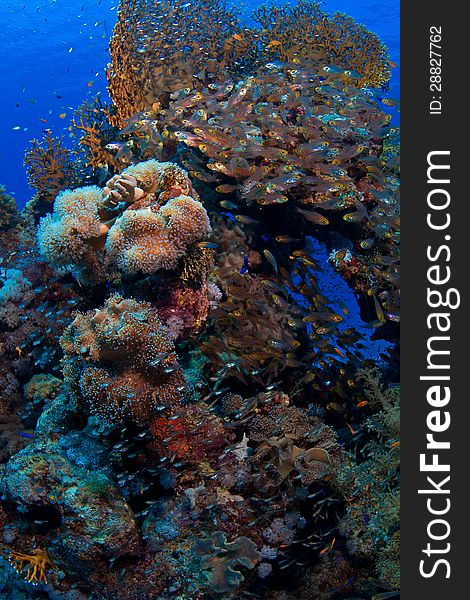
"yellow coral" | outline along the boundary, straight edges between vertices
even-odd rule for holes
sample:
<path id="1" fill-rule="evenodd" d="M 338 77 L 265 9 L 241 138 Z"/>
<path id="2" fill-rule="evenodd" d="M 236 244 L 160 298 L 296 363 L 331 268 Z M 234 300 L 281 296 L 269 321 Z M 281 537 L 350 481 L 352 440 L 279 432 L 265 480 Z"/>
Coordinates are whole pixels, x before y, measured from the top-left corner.
<path id="1" fill-rule="evenodd" d="M 28 582 L 35 584 L 42 583 L 47 583 L 46 571 L 50 569 L 53 565 L 47 551 L 38 548 L 32 551 L 32 554 L 28 554 L 12 551 L 9 558 L 11 564 L 18 573 L 22 573 L 26 569 L 25 578 Z"/>
<path id="2" fill-rule="evenodd" d="M 331 16 L 321 10 L 320 3 L 307 0 L 299 0 L 296 6 L 286 5 L 279 7 L 274 4 L 263 5 L 254 12 L 254 20 L 261 26 L 259 41 L 262 48 L 262 55 L 266 61 L 276 59 L 286 62 L 298 64 L 311 61 L 330 64 L 357 72 L 360 77 L 359 87 L 366 86 L 380 87 L 390 79 L 390 63 L 387 49 L 377 36 L 355 21 L 352 17 L 339 13 Z"/>
<path id="3" fill-rule="evenodd" d="M 242 26 L 232 10 L 227 9 L 221 0 L 212 0 L 209 4 L 203 0 L 194 0 L 189 3 L 184 0 L 173 0 L 163 3 L 157 0 L 123 0 L 119 3 L 118 18 L 110 43 L 110 63 L 107 70 L 108 90 L 116 111 L 110 119 L 114 126 L 122 128 L 126 120 L 136 113 L 150 109 L 157 100 L 165 101 L 171 92 L 213 81 L 225 81 L 231 72 L 239 74 L 255 52 L 252 30 Z"/>

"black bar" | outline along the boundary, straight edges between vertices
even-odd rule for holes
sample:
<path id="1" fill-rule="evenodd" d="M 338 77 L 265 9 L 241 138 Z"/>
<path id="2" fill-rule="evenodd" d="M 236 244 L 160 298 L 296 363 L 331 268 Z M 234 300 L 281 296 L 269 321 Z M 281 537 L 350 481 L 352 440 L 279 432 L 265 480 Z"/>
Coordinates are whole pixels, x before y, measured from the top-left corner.
<path id="1" fill-rule="evenodd" d="M 402 598 L 434 600 L 452 598 L 470 598 L 468 537 L 470 533 L 469 509 L 470 501 L 470 431 L 469 427 L 470 387 L 467 376 L 470 372 L 468 341 L 470 332 L 464 288 L 470 276 L 468 265 L 470 187 L 468 99 L 468 43 L 470 34 L 461 4 L 432 0 L 427 2 L 402 2 L 401 26 L 402 60 L 401 98 L 402 249 L 402 386 L 401 390 L 402 440 L 401 447 L 402 481 L 401 516 Z M 428 288 L 446 294 L 452 287 L 457 291 L 450 294 L 451 304 L 456 303 L 460 293 L 460 308 L 431 307 L 428 301 Z M 450 471 L 420 471 L 420 454 L 426 454 L 425 461 L 428 465 L 436 454 L 439 465 L 450 465 Z M 428 475 L 445 493 L 418 493 L 418 490 L 433 490 L 433 484 L 427 480 Z M 450 381 L 420 380 L 420 376 L 450 376 Z M 450 442 L 450 448 L 426 448 L 427 443 Z M 450 350 L 450 355 L 428 354 L 428 341 L 432 350 Z M 429 164 L 451 165 L 449 169 L 432 168 L 427 174 Z M 447 213 L 451 220 L 448 228 L 432 230 L 447 222 Z M 446 510 L 443 515 L 431 514 L 429 510 Z M 439 303 L 437 294 L 433 293 L 429 301 Z M 450 271 L 450 281 L 437 284 L 448 276 L 447 266 Z M 445 404 L 446 385 L 451 399 Z M 448 332 L 439 331 L 438 323 L 443 330 L 451 322 Z M 449 207 L 440 210 L 431 206 L 445 206 L 449 201 Z M 433 312 L 450 316 L 429 317 Z M 432 540 L 430 534 L 436 537 L 443 536 L 443 540 Z M 428 368 L 428 358 L 432 365 L 441 368 Z M 430 543 L 429 556 L 424 553 Z M 431 430 L 443 428 L 440 434 Z M 435 435 L 430 442 L 427 433 Z M 441 79 L 429 79 L 439 74 Z M 446 429 L 448 417 L 451 425 Z"/>

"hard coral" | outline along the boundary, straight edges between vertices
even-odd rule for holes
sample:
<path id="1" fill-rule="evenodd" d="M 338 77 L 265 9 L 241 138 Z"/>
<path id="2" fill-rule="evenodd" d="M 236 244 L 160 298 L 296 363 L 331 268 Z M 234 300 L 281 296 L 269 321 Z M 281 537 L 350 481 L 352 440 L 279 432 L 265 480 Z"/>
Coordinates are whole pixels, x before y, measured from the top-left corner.
<path id="1" fill-rule="evenodd" d="M 347 70 L 356 70 L 360 76 L 360 86 L 372 86 L 379 87 L 390 79 L 390 66 L 387 48 L 377 36 L 358 23 L 351 17 L 338 13 L 331 16 L 321 10 L 320 3 L 303 0 L 299 0 L 296 6 L 286 5 L 278 7 L 273 3 L 261 6 L 254 13 L 254 20 L 261 26 L 260 41 L 266 62 L 274 60 L 297 64 L 307 60 L 319 60 Z"/>
<path id="2" fill-rule="evenodd" d="M 97 414 L 105 421 L 111 423 L 127 420 L 143 423 L 150 421 L 164 408 L 168 410 L 181 403 L 184 383 L 177 361 L 173 345 L 154 308 L 146 302 L 139 302 L 116 295 L 108 299 L 102 309 L 78 314 L 61 339 L 61 345 L 65 354 L 64 369 L 65 380 L 73 390 L 89 403 L 92 412 Z"/>
<path id="3" fill-rule="evenodd" d="M 204 82 L 224 81 L 230 73 L 239 73 L 249 61 L 254 52 L 250 31 L 242 26 L 233 12 L 227 8 L 222 0 L 214 0 L 210 3 L 199 0 L 189 3 L 182 0 L 172 0 L 165 4 L 157 1 L 132 0 L 120 2 L 118 17 L 110 44 L 111 63 L 107 66 L 108 89 L 116 111 L 111 120 L 114 126 L 122 127 L 125 121 L 135 113 L 148 109 L 157 101 L 165 101 L 170 93 L 188 87 L 192 88 Z"/>

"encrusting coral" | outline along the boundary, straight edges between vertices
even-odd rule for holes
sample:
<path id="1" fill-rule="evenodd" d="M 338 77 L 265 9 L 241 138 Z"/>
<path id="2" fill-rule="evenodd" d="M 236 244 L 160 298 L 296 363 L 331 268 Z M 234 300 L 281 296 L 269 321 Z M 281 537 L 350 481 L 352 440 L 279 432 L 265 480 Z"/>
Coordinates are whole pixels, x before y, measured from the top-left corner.
<path id="1" fill-rule="evenodd" d="M 184 382 L 171 341 L 154 308 L 148 303 L 127 299 L 115 295 L 108 299 L 103 308 L 78 315 L 61 338 L 61 345 L 65 354 L 64 373 L 66 383 L 89 404 L 91 411 L 111 423 L 128 420 L 140 423 L 149 422 L 163 410 L 170 411 L 181 402 Z"/>
<path id="2" fill-rule="evenodd" d="M 209 584 L 212 591 L 218 594 L 230 593 L 236 590 L 244 579 L 243 574 L 237 569 L 241 567 L 252 569 L 259 560 L 259 553 L 253 541 L 246 537 L 240 537 L 229 543 L 223 532 L 218 531 L 213 533 L 210 538 L 196 541 L 191 551 L 195 556 L 200 557 L 200 567 Z"/>

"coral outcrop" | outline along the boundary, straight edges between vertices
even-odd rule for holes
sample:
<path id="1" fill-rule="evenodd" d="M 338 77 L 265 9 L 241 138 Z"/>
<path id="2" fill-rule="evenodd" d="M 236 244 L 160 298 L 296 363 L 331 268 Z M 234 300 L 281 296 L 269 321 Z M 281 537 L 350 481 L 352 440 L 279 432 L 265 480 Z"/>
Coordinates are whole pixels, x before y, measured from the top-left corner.
<path id="1" fill-rule="evenodd" d="M 65 381 L 73 392 L 78 393 L 94 414 L 98 415 L 107 422 L 112 423 L 129 420 L 139 423 L 149 422 L 162 411 L 169 411 L 181 403 L 184 381 L 177 362 L 173 344 L 159 318 L 156 310 L 148 303 L 127 299 L 115 295 L 107 300 L 103 308 L 77 315 L 62 337 L 61 345 L 65 354 L 64 369 Z"/>
<path id="2" fill-rule="evenodd" d="M 198 199 L 184 170 L 171 163 L 159 163 L 153 159 L 130 167 L 108 181 L 103 191 L 94 185 L 61 192 L 54 203 L 54 212 L 41 220 L 38 230 L 38 242 L 41 253 L 48 262 L 60 272 L 72 274 L 82 284 L 98 283 L 106 276 L 106 266 L 119 269 L 125 276 L 139 273 L 152 274 L 162 269 L 175 269 L 192 244 L 202 240 L 209 235 L 211 230 L 207 213 Z"/>
<path id="3" fill-rule="evenodd" d="M 38 442 L 21 451 L 12 458 L 7 465 L 2 483 L 4 487 L 6 499 L 17 507 L 18 511 L 25 513 L 29 511 L 39 510 L 51 520 L 51 525 L 60 514 L 61 526 L 61 536 L 54 542 L 60 546 L 61 559 L 85 561 L 93 561 L 100 558 L 131 554 L 138 548 L 138 535 L 132 512 L 110 479 L 103 473 L 87 474 L 86 469 L 72 463 L 61 451 L 57 444 L 50 442 Z M 100 493 L 96 492 L 98 476 L 100 480 Z"/>

